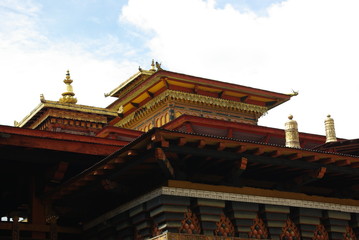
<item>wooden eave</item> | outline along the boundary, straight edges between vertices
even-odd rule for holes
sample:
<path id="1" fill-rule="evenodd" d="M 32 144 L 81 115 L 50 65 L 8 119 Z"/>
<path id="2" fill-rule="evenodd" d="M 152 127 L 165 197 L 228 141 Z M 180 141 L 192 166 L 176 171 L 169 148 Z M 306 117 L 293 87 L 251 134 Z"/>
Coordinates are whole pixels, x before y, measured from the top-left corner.
<path id="1" fill-rule="evenodd" d="M 217 128 L 227 130 L 227 134 L 234 130 L 251 134 L 261 135 L 263 138 L 271 136 L 281 138 L 285 143 L 285 131 L 282 129 L 273 128 L 262 126 L 250 124 L 235 122 L 231 122 L 223 120 L 206 118 L 202 117 L 187 115 L 182 115 L 177 118 L 162 126 L 162 128 L 170 130 L 177 130 L 177 131 L 183 127 L 186 127 L 188 124 L 193 125 L 203 126 L 209 128 Z M 326 136 L 305 133 L 299 132 L 299 138 L 301 143 L 309 143 L 313 144 L 317 146 L 322 145 L 326 140 Z M 232 136 L 227 135 L 228 138 Z M 264 139 L 263 141 L 263 142 L 267 143 Z M 338 140 L 344 140 L 343 138 Z"/>
<path id="2" fill-rule="evenodd" d="M 48 196 L 53 199 L 59 199 L 79 191 L 85 186 L 98 185 L 102 179 L 108 179 L 117 181 L 126 186 L 133 177 L 140 178 L 142 174 L 150 174 L 159 169 L 164 170 L 163 175 L 170 179 L 176 179 L 176 167 L 171 166 L 174 164 L 168 161 L 166 157 L 174 154 L 189 155 L 194 156 L 194 159 L 205 159 L 206 164 L 218 166 L 223 166 L 222 159 L 234 163 L 238 161 L 245 161 L 245 165 L 249 164 L 253 169 L 281 169 L 289 174 L 297 175 L 299 173 L 305 174 L 309 172 L 320 170 L 332 178 L 343 179 L 339 176 L 344 176 L 350 179 L 351 184 L 355 184 L 355 180 L 359 178 L 359 158 L 355 156 L 306 149 L 290 148 L 272 144 L 268 144 L 222 137 L 218 137 L 199 134 L 180 132 L 154 128 L 124 147 L 65 183 Z M 178 159 L 182 162 L 182 157 Z"/>
<path id="3" fill-rule="evenodd" d="M 165 90 L 173 90 L 196 94 L 219 99 L 223 99 L 256 105 L 265 107 L 270 109 L 289 100 L 292 95 L 279 93 L 228 83 L 191 76 L 172 72 L 161 70 L 155 73 L 151 76 L 143 80 L 139 80 L 136 78 L 126 84 L 126 88 L 120 94 L 116 95 L 119 99 L 106 108 L 117 110 L 122 106 L 122 114 L 125 116 L 142 106 Z"/>
<path id="4" fill-rule="evenodd" d="M 344 153 L 348 154 L 359 155 L 359 139 L 346 140 L 344 139 L 337 139 L 337 141 L 335 142 L 329 142 L 319 146 L 316 149 L 318 150 L 335 152 Z"/>
<path id="5" fill-rule="evenodd" d="M 113 134 L 118 134 L 125 137 L 130 137 L 134 139 L 138 137 L 143 134 L 143 133 L 144 132 L 131 129 L 124 128 L 111 126 L 106 126 L 100 130 L 96 135 L 97 137 L 106 138 L 108 135 Z"/>
<path id="6" fill-rule="evenodd" d="M 41 103 L 28 115 L 18 124 L 18 127 L 28 127 L 33 123 L 42 115 L 44 111 L 51 108 L 56 109 L 67 110 L 71 111 L 87 113 L 101 115 L 106 116 L 111 119 L 110 120 L 118 116 L 116 112 L 109 109 L 90 106 L 84 105 L 73 104 L 59 103 L 60 102 L 46 100 L 45 102 Z"/>
<path id="7" fill-rule="evenodd" d="M 103 156 L 107 156 L 127 144 L 128 142 L 89 136 L 76 135 L 67 133 L 52 132 L 46 131 L 5 126 L 0 126 L 0 146 L 13 146 L 29 148 L 44 149 L 68 152 Z"/>

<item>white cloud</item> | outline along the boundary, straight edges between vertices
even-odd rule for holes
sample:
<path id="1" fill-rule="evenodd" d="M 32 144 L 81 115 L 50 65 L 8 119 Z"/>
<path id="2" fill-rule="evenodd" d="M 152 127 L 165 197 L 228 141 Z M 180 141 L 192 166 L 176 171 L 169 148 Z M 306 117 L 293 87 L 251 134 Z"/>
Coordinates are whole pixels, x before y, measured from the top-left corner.
<path id="1" fill-rule="evenodd" d="M 214 3 L 197 0 L 180 0 L 176 1 L 156 0 L 151 1 L 139 0 L 130 0 L 122 10 L 121 21 L 131 23 L 149 35 L 148 45 L 153 56 L 163 62 L 163 66 L 169 70 L 181 72 L 280 92 L 290 92 L 293 88 L 301 93 L 289 102 L 271 111 L 259 122 L 264 125 L 282 128 L 288 114 L 293 114 L 299 124 L 299 131 L 324 134 L 324 120 L 328 112 L 335 118 L 338 137 L 355 138 L 359 136 L 358 126 L 351 122 L 359 117 L 356 107 L 359 82 L 359 34 L 357 30 L 359 2 L 355 0 L 292 0 L 272 5 L 268 10 L 268 16 L 258 16 L 252 12 L 240 12 L 229 5 L 222 9 L 215 8 Z"/>
<path id="2" fill-rule="evenodd" d="M 104 93 L 110 91 L 131 75 L 136 68 L 133 68 L 134 64 L 126 60 L 118 62 L 106 59 L 104 55 L 111 53 L 110 49 L 117 53 L 125 50 L 116 38 L 109 36 L 95 40 L 91 40 L 78 43 L 67 40 L 55 41 L 49 39 L 44 33 L 39 30 L 39 20 L 38 16 L 42 6 L 38 6 L 31 1 L 8 1 L 0 3 L 0 65 L 2 66 L 1 77 L 2 92 L 0 96 L 0 105 L 1 111 L 0 124 L 12 125 L 14 120 L 19 121 L 40 103 L 39 97 L 42 92 L 48 100 L 57 100 L 61 97 L 61 93 L 65 91 L 65 84 L 61 81 L 65 78 L 66 70 L 70 70 L 71 76 L 74 81 L 73 86 L 79 104 L 91 105 L 105 107 L 114 99 L 104 98 Z M 94 45 L 101 50 L 91 50 L 89 44 Z"/>

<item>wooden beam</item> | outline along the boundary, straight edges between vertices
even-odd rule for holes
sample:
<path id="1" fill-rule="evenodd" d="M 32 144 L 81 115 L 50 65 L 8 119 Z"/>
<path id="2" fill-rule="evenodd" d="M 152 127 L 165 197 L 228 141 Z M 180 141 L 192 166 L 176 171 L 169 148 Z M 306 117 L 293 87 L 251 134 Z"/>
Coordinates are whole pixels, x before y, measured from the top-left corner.
<path id="1" fill-rule="evenodd" d="M 295 153 L 290 155 L 289 154 L 288 159 L 293 160 L 301 159 L 303 156 L 301 153 Z"/>
<path id="2" fill-rule="evenodd" d="M 265 153 L 265 150 L 264 152 L 263 148 L 258 147 L 253 153 L 255 155 L 261 155 Z"/>
<path id="3" fill-rule="evenodd" d="M 245 170 L 246 170 L 248 162 L 248 159 L 243 157 L 235 161 L 234 166 L 232 167 L 230 172 L 227 177 L 227 181 L 233 185 L 235 186 L 239 186 L 240 184 L 240 177 Z"/>
<path id="4" fill-rule="evenodd" d="M 128 150 L 127 152 L 127 156 L 134 156 L 138 155 L 137 151 L 133 150 Z"/>
<path id="5" fill-rule="evenodd" d="M 327 170 L 325 167 L 321 167 L 321 168 L 311 171 L 308 173 L 304 175 L 298 177 L 294 179 L 294 181 L 297 185 L 302 186 L 315 181 L 323 178 Z"/>
<path id="6" fill-rule="evenodd" d="M 206 145 L 206 141 L 201 139 L 201 140 L 198 141 L 197 147 L 200 148 L 204 148 Z"/>
<path id="7" fill-rule="evenodd" d="M 351 161 L 347 159 L 343 159 L 345 160 L 339 160 L 335 162 L 335 165 L 340 166 L 344 166 L 351 165 Z"/>
<path id="8" fill-rule="evenodd" d="M 177 145 L 180 146 L 184 146 L 187 142 L 186 138 L 182 137 L 180 137 L 177 142 Z"/>
<path id="9" fill-rule="evenodd" d="M 247 147 L 243 145 L 241 145 L 234 151 L 237 153 L 242 153 L 246 151 L 247 149 Z"/>
<path id="10" fill-rule="evenodd" d="M 279 150 L 275 150 L 271 152 L 270 155 L 270 156 L 275 158 L 278 157 L 282 156 L 283 154 L 283 152 Z"/>
<path id="11" fill-rule="evenodd" d="M 221 142 L 217 144 L 217 149 L 218 151 L 222 151 L 226 148 L 226 144 Z"/>
<path id="12" fill-rule="evenodd" d="M 290 160 L 283 158 L 274 158 L 266 156 L 257 156 L 250 154 L 242 152 L 245 149 L 239 149 L 235 152 L 223 151 L 219 151 L 211 149 L 207 149 L 204 151 L 200 151 L 195 147 L 181 146 L 183 147 L 175 146 L 171 146 L 164 151 L 174 152 L 184 154 L 190 154 L 196 156 L 208 157 L 209 156 L 220 159 L 222 158 L 227 159 L 232 159 L 234 160 L 239 158 L 244 157 L 248 159 L 249 163 L 253 163 L 268 164 L 270 165 L 284 167 L 300 169 L 309 169 L 307 170 L 318 169 L 324 167 L 326 168 L 328 173 L 339 173 L 352 175 L 359 176 L 359 169 L 347 167 L 341 167 L 333 165 L 326 165 L 321 163 L 315 162 L 310 162 L 299 160 Z"/>
<path id="13" fill-rule="evenodd" d="M 124 159 L 119 157 L 116 157 L 112 159 L 111 158 L 110 162 L 116 164 L 124 163 L 126 161 Z"/>
<path id="14" fill-rule="evenodd" d="M 155 157 L 159 164 L 161 168 L 167 177 L 174 178 L 175 174 L 174 173 L 174 169 L 172 166 L 170 162 L 167 158 L 165 152 L 160 148 L 156 148 L 155 151 Z"/>

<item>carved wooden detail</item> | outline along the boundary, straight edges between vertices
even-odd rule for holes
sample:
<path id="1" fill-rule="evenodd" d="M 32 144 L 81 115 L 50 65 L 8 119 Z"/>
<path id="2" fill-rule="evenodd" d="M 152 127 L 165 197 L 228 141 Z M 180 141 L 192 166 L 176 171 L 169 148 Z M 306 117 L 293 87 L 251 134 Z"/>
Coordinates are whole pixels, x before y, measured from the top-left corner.
<path id="1" fill-rule="evenodd" d="M 152 237 L 158 236 L 158 235 L 162 234 L 162 230 L 159 229 L 157 224 L 155 222 L 152 226 L 152 232 L 151 230 Z"/>
<path id="2" fill-rule="evenodd" d="M 249 228 L 252 230 L 248 233 L 248 237 L 250 238 L 261 239 L 268 239 L 268 230 L 263 220 L 257 216 L 253 221 L 253 225 Z"/>
<path id="3" fill-rule="evenodd" d="M 328 233 L 325 228 L 322 224 L 318 224 L 314 232 L 314 236 L 313 236 L 312 240 L 328 240 L 329 238 Z"/>
<path id="4" fill-rule="evenodd" d="M 355 240 L 357 239 L 353 230 L 350 226 L 347 226 L 346 228 L 346 232 L 344 233 L 343 240 Z"/>
<path id="5" fill-rule="evenodd" d="M 298 229 L 291 219 L 287 219 L 285 226 L 282 229 L 282 234 L 280 235 L 280 239 L 283 240 L 300 240 L 300 234 L 298 230 Z"/>
<path id="6" fill-rule="evenodd" d="M 214 232 L 215 237 L 216 236 L 233 237 L 235 233 L 233 224 L 232 223 L 228 217 L 223 214 L 222 214 L 220 218 L 219 222 L 216 223 L 217 228 L 216 229 Z"/>
<path id="7" fill-rule="evenodd" d="M 201 230 L 200 224 L 198 219 L 196 215 L 195 215 L 189 208 L 185 214 L 184 213 L 184 218 L 181 222 L 181 226 L 179 230 L 180 233 L 196 234 L 200 234 Z"/>

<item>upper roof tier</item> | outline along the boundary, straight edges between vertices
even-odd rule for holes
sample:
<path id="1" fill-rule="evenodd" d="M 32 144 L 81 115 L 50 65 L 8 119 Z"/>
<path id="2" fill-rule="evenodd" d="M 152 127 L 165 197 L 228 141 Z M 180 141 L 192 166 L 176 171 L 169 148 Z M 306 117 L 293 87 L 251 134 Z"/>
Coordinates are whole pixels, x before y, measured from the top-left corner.
<path id="1" fill-rule="evenodd" d="M 172 107 L 175 113 L 173 117 L 169 116 L 169 121 L 182 114 L 194 114 L 189 107 L 197 105 L 197 112 L 204 111 L 208 113 L 215 109 L 217 115 L 226 115 L 229 119 L 237 113 L 242 112 L 242 117 L 251 118 L 252 123 L 256 123 L 257 119 L 271 109 L 287 101 L 298 93 L 285 94 L 229 83 L 163 70 L 158 63 L 156 70 L 152 64 L 151 70 L 142 70 L 142 69 L 112 91 L 105 95 L 119 98 L 107 107 L 107 108 L 118 112 L 120 117 L 112 124 L 119 126 L 141 129 L 140 122 L 145 121 L 149 117 L 155 117 L 163 110 L 155 109 L 154 108 L 165 104 Z M 176 112 L 174 102 L 187 102 L 187 107 L 186 111 Z M 134 118 L 145 111 L 147 117 L 135 120 Z M 214 113 L 205 117 L 212 118 L 217 118 Z M 185 107 L 182 103 L 181 108 Z M 236 119 L 241 116 L 235 116 Z M 243 113 L 247 114 L 244 117 Z"/>
<path id="2" fill-rule="evenodd" d="M 117 97 L 121 101 L 117 101 L 108 106 L 108 108 L 112 108 L 120 103 L 124 103 L 131 102 L 137 104 L 146 98 L 156 94 L 160 90 L 165 87 L 169 89 L 195 93 L 202 95 L 248 103 L 260 106 L 265 106 L 270 109 L 283 103 L 289 100 L 293 96 L 297 93 L 289 94 L 284 94 L 235 84 L 208 79 L 160 69 L 156 71 L 147 71 L 141 70 L 135 74 L 126 81 L 110 92 L 105 96 Z"/>

